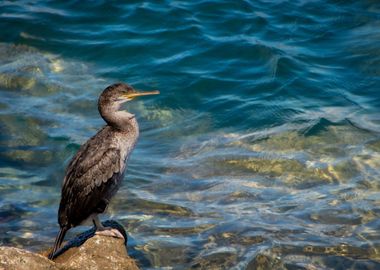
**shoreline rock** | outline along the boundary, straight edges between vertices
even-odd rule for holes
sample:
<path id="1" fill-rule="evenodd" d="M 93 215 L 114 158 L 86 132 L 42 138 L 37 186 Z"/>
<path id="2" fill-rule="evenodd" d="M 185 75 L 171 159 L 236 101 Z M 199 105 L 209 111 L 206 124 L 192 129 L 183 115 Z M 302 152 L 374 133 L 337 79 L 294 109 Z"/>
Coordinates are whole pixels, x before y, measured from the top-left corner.
<path id="1" fill-rule="evenodd" d="M 13 247 L 9 247 L 3 246 L 5 247 L 0 247 L 0 269 L 3 270 L 45 270 L 54 270 L 59 269 L 54 262 L 49 260 L 48 258 L 43 256 L 39 254 L 33 253 L 29 251 Z"/>
<path id="2" fill-rule="evenodd" d="M 66 244 L 64 246 L 53 261 L 49 260 L 47 256 L 50 250 L 42 252 L 42 254 L 34 253 L 26 250 L 13 247 L 0 247 L 0 270 L 4 269 L 9 270 L 72 270 L 102 269 L 109 270 L 107 269 L 117 270 L 121 269 L 130 270 L 140 270 L 134 260 L 128 256 L 126 246 L 126 240 L 102 235 L 94 235 L 94 229 L 92 229 L 80 234 Z M 119 224 L 113 221 L 106 221 L 102 225 L 118 229 L 126 238 L 126 234 L 124 228 Z"/>

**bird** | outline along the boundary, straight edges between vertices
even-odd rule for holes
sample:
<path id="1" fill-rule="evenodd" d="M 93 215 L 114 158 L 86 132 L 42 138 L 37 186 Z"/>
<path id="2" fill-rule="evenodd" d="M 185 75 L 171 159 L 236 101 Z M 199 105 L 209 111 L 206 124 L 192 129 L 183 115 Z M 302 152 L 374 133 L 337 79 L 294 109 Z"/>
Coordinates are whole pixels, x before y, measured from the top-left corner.
<path id="1" fill-rule="evenodd" d="M 53 259 L 60 247 L 67 231 L 72 228 L 82 224 L 89 220 L 93 222 L 96 230 L 96 234 L 103 234 L 123 238 L 120 232 L 114 229 L 103 227 L 99 219 L 98 215 L 104 212 L 111 199 L 116 193 L 120 186 L 127 166 L 127 161 L 134 148 L 139 136 L 139 126 L 134 114 L 121 109 L 122 104 L 135 98 L 140 96 L 160 94 L 157 90 L 143 92 L 135 90 L 133 87 L 125 83 L 116 83 L 105 88 L 98 98 L 98 110 L 106 125 L 100 129 L 97 133 L 83 144 L 72 159 L 67 167 L 62 186 L 61 195 L 61 199 L 58 211 L 58 221 L 60 228 L 52 252 L 48 255 L 49 259 Z"/>

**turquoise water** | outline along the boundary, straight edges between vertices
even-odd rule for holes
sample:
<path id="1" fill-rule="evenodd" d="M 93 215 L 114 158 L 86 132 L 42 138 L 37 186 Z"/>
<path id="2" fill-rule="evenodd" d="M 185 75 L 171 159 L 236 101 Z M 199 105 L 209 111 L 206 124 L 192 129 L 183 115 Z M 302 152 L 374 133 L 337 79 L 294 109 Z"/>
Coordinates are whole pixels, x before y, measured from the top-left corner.
<path id="1" fill-rule="evenodd" d="M 1 1 L 0 10 L 0 244 L 22 247 L 36 251 L 51 247 L 58 230 L 56 215 L 65 167 L 80 145 L 104 124 L 98 114 L 96 104 L 99 93 L 112 82 L 124 81 L 139 89 L 160 89 L 161 95 L 137 100 L 125 106 L 140 120 L 141 136 L 130 161 L 124 184 L 104 217 L 118 220 L 128 229 L 130 253 L 144 269 L 331 269 L 380 269 L 380 42 L 380 4 L 375 1 L 231 1 L 182 1 L 119 3 L 108 1 Z M 79 228 L 67 234 L 68 239 L 85 228 Z"/>

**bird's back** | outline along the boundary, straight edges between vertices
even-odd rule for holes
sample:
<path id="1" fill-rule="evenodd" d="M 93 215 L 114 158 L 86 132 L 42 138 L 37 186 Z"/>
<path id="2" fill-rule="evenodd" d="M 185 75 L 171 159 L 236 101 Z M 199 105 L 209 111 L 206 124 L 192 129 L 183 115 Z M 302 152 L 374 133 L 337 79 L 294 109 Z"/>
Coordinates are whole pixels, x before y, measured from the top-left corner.
<path id="1" fill-rule="evenodd" d="M 72 227 L 79 225 L 91 215 L 97 213 L 102 213 L 108 204 L 110 199 L 116 192 L 124 175 L 125 165 L 126 160 L 133 149 L 138 136 L 138 128 L 136 122 L 136 126 L 127 132 L 121 132 L 109 126 L 102 128 L 98 133 L 83 144 L 68 166 L 64 180 L 62 190 L 62 194 L 58 218 L 61 226 Z"/>

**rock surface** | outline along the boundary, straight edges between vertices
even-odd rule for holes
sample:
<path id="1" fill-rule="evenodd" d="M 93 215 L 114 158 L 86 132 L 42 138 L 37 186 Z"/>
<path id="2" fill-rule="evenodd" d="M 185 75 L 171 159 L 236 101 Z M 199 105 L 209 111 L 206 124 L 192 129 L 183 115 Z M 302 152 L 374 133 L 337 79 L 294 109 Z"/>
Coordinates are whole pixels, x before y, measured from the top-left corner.
<path id="1" fill-rule="evenodd" d="M 38 254 L 32 253 L 28 251 L 17 248 L 9 247 L 0 247 L 0 269 L 3 270 L 54 270 L 59 269 L 55 264 L 55 263 L 43 256 Z"/>
<path id="2" fill-rule="evenodd" d="M 112 237 L 95 235 L 89 239 L 82 245 L 78 247 L 72 247 L 55 259 L 56 264 L 64 267 L 59 269 L 81 270 L 94 269 L 122 269 L 139 270 L 134 260 L 129 257 L 123 239 L 114 238 Z"/>
<path id="3" fill-rule="evenodd" d="M 43 255 L 34 253 L 21 249 L 10 247 L 0 247 L 0 270 L 63 270 L 88 270 L 107 269 L 117 270 L 121 269 L 130 270 L 138 270 L 137 264 L 128 256 L 125 243 L 123 239 L 100 235 L 94 235 L 94 230 L 89 230 L 67 243 L 57 257 L 52 261 L 46 258 L 49 251 L 43 252 Z M 121 228 L 116 226 L 125 236 L 125 231 L 119 229 Z"/>

